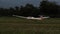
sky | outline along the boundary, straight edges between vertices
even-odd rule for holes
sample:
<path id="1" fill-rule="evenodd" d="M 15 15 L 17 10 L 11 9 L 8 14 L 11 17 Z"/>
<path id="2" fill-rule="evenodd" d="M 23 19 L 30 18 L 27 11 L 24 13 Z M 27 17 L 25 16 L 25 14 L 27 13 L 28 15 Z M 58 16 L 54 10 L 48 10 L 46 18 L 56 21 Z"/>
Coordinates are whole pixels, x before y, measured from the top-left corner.
<path id="1" fill-rule="evenodd" d="M 18 6 L 20 7 L 22 4 L 23 6 L 26 5 L 28 3 L 32 4 L 37 7 L 39 6 L 39 5 L 42 0 L 0 0 L 0 7 L 6 8 Z M 51 1 L 55 1 L 59 4 L 60 4 L 60 0 L 49 0 L 51 3 Z"/>

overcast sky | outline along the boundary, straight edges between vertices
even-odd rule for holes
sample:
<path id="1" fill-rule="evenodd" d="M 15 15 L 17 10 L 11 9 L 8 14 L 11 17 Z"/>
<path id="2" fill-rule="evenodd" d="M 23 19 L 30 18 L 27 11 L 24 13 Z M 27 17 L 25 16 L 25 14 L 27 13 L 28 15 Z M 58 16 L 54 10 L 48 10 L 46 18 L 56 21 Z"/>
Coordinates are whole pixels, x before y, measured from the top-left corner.
<path id="1" fill-rule="evenodd" d="M 35 6 L 39 6 L 39 3 L 42 1 L 40 0 L 0 0 L 0 7 L 8 7 L 6 8 L 13 7 L 23 5 L 27 5 L 25 4 L 30 3 L 34 5 Z M 48 0 L 51 1 L 56 1 L 59 5 L 60 1 L 60 0 Z"/>

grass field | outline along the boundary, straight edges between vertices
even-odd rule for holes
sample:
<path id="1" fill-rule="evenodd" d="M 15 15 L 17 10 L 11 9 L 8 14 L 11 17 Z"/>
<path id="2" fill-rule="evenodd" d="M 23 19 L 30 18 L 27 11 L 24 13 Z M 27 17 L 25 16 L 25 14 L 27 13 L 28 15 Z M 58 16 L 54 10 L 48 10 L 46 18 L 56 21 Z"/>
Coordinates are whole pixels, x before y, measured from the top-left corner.
<path id="1" fill-rule="evenodd" d="M 21 18 L 13 17 L 0 17 L 0 34 L 60 34 L 60 18 L 52 18 L 41 20 L 43 21 L 37 20 L 29 20 Z"/>

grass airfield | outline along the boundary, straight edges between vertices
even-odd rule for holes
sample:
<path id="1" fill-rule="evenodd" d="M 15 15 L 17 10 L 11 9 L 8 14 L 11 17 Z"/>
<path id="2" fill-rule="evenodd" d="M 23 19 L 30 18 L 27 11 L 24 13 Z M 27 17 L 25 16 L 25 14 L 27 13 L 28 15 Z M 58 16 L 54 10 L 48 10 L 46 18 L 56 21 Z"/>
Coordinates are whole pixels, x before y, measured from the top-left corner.
<path id="1" fill-rule="evenodd" d="M 46 19 L 39 21 L 41 20 L 30 20 L 16 17 L 0 17 L 0 34 L 60 34 L 60 18 L 52 18 Z"/>

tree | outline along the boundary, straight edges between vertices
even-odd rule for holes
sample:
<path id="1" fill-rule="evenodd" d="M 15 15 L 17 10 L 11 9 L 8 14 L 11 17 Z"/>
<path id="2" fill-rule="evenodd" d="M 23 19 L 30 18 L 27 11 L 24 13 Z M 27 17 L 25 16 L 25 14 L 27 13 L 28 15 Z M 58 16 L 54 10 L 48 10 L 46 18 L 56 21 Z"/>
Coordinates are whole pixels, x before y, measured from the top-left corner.
<path id="1" fill-rule="evenodd" d="M 10 7 L 9 11 L 8 12 L 9 16 L 10 16 L 14 15 L 15 11 L 14 8 Z"/>
<path id="2" fill-rule="evenodd" d="M 34 6 L 31 4 L 26 4 L 26 5 L 23 9 L 24 12 L 21 14 L 24 16 L 31 16 L 34 9 Z"/>
<path id="3" fill-rule="evenodd" d="M 4 9 L 2 8 L 0 8 L 0 16 L 4 15 L 3 14 Z"/>
<path id="4" fill-rule="evenodd" d="M 17 7 L 16 5 L 14 14 L 17 15 L 18 15 L 19 11 L 20 11 L 18 5 Z"/>
<path id="5" fill-rule="evenodd" d="M 58 5 L 57 5 L 54 3 L 46 1 L 42 1 L 40 7 L 40 14 L 45 15 L 51 16 L 52 17 L 56 17 L 58 9 Z"/>
<path id="6" fill-rule="evenodd" d="M 18 14 L 21 16 L 23 15 L 24 11 L 24 7 L 22 6 L 20 6 L 20 10 Z"/>

